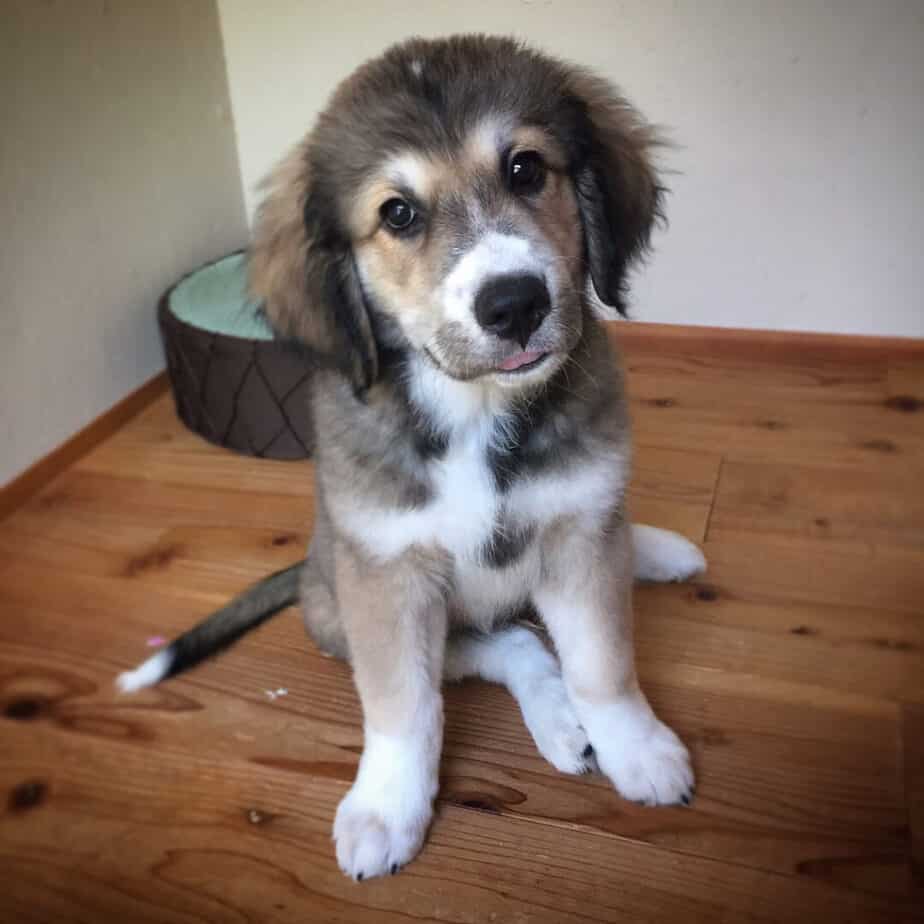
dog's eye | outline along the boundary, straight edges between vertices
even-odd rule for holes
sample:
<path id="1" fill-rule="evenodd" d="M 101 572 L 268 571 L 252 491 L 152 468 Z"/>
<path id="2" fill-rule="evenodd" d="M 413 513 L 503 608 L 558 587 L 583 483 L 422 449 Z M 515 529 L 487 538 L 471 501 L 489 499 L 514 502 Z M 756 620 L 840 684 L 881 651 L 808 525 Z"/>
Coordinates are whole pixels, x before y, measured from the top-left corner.
<path id="1" fill-rule="evenodd" d="M 384 203 L 380 209 L 381 218 L 389 228 L 395 231 L 407 231 L 415 222 L 417 218 L 417 212 L 408 202 L 399 198 L 393 198 Z"/>
<path id="2" fill-rule="evenodd" d="M 541 155 L 533 151 L 521 151 L 510 158 L 507 168 L 507 180 L 509 187 L 514 193 L 523 194 L 534 193 L 541 189 L 545 179 L 545 165 Z"/>

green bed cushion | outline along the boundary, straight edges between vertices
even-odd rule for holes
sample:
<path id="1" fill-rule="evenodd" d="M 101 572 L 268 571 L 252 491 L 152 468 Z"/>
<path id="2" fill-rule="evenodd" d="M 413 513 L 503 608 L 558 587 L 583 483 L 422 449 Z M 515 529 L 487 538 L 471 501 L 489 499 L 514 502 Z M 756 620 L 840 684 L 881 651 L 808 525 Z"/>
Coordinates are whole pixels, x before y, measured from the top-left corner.
<path id="1" fill-rule="evenodd" d="M 238 253 L 221 259 L 192 273 L 178 284 L 170 295 L 169 308 L 178 319 L 195 327 L 211 332 L 245 339 L 267 341 L 273 339 L 273 333 L 259 308 L 259 304 L 250 300 L 247 293 L 247 259 L 245 253 Z"/>

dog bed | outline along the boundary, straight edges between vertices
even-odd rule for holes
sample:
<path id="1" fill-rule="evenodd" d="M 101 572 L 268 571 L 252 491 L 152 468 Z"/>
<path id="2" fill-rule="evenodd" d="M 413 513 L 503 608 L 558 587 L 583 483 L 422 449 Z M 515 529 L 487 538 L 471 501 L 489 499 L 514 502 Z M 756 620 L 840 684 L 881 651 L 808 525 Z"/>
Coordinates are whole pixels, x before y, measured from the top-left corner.
<path id="1" fill-rule="evenodd" d="M 247 256 L 240 251 L 193 271 L 166 292 L 159 303 L 158 320 L 166 356 L 168 373 L 178 415 L 187 427 L 211 442 L 248 455 L 276 459 L 302 459 L 311 455 L 312 445 L 308 397 L 312 367 L 310 358 L 275 339 L 259 305 L 249 300 L 246 287 Z"/>

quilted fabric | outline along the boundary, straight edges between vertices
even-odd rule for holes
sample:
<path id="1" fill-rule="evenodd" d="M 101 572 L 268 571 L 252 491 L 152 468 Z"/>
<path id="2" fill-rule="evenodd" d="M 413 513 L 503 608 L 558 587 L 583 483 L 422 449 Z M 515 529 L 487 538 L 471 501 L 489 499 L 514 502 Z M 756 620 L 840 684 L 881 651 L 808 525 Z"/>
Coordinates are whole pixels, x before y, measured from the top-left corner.
<path id="1" fill-rule="evenodd" d="M 197 273 L 208 271 L 214 276 L 223 260 L 194 272 L 163 295 L 158 308 L 158 319 L 166 356 L 168 373 L 179 418 L 193 431 L 213 443 L 253 456 L 277 459 L 302 459 L 311 455 L 313 440 L 308 398 L 313 366 L 308 356 L 279 341 L 236 336 L 207 329 L 190 322 L 196 311 L 190 309 L 188 281 Z M 172 299 L 179 286 L 184 286 L 184 321 L 172 310 Z M 227 314 L 248 309 L 243 301 L 238 305 L 229 305 Z M 239 262 L 227 263 L 228 273 L 240 273 Z M 207 310 L 214 316 L 215 306 L 210 303 Z M 208 290 L 215 295 L 214 279 Z M 238 291 L 240 287 L 228 287 L 226 291 Z"/>

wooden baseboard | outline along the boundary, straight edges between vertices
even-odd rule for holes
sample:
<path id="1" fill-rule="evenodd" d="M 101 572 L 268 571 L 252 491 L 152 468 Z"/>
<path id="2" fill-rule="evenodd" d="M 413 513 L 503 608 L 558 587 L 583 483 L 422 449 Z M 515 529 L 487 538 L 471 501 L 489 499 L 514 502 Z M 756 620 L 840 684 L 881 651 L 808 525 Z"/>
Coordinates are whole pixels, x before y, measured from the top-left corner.
<path id="1" fill-rule="evenodd" d="M 169 383 L 166 373 L 162 371 L 93 421 L 56 449 L 35 463 L 23 473 L 0 489 L 0 521 L 36 493 L 55 477 L 105 439 L 110 436 L 167 391 Z"/>
<path id="2" fill-rule="evenodd" d="M 699 354 L 717 356 L 739 356 L 744 359 L 784 360 L 815 359 L 834 361 L 859 361 L 890 360 L 900 362 L 924 361 L 924 339 L 842 334 L 775 331 L 683 325 L 630 321 L 616 321 L 607 325 L 613 339 L 628 351 L 651 352 L 664 351 L 676 354 Z"/>

